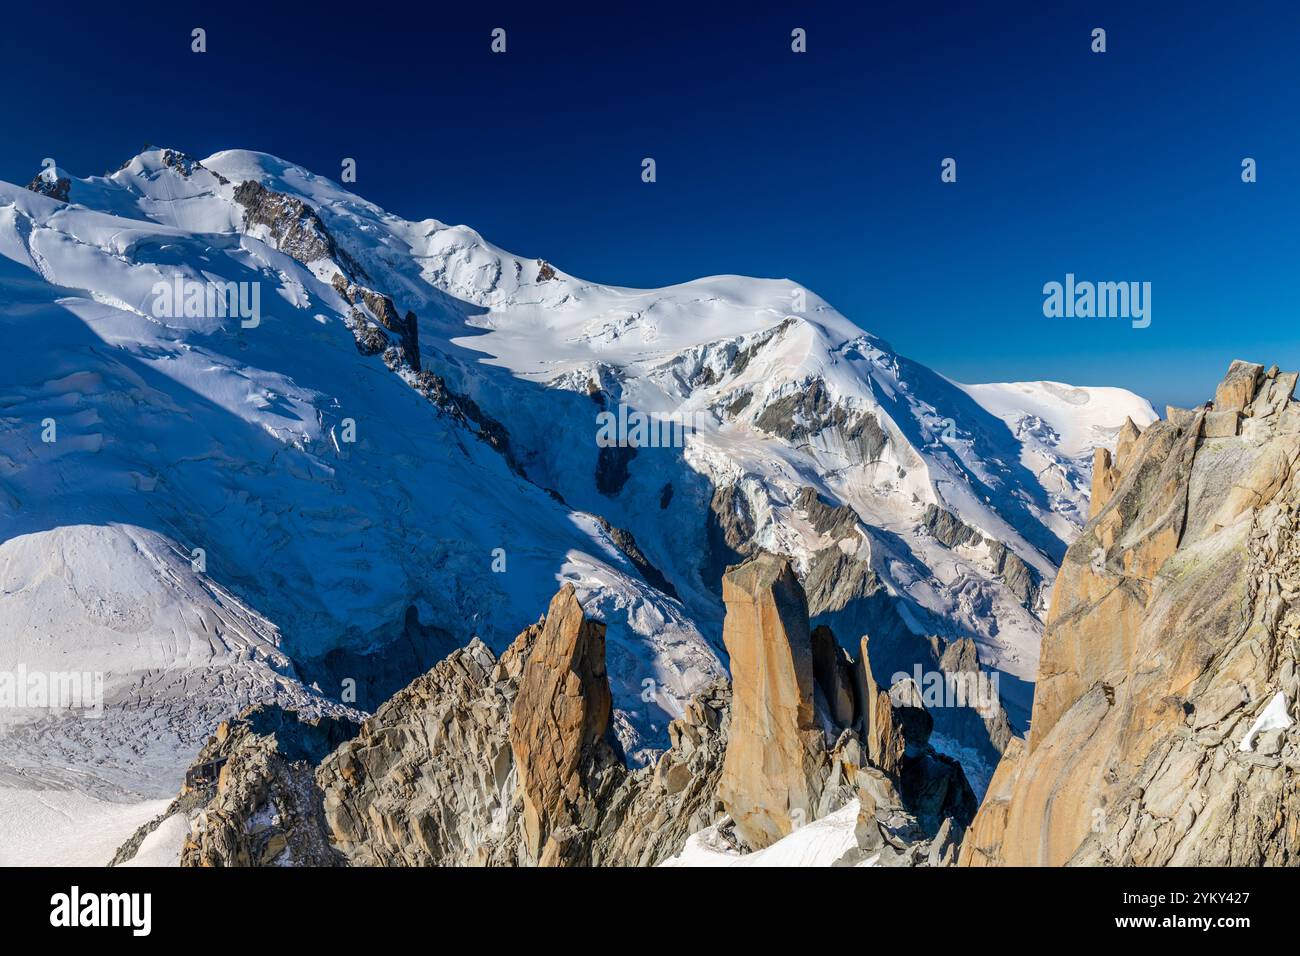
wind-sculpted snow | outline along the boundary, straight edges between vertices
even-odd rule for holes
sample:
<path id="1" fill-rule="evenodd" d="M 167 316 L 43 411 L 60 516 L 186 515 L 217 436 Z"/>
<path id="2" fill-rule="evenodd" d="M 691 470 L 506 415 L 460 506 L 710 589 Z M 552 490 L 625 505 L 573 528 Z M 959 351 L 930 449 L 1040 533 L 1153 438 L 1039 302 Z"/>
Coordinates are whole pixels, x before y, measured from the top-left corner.
<path id="1" fill-rule="evenodd" d="M 506 254 L 466 227 L 400 220 L 325 179 L 268 155 L 233 149 L 198 162 L 169 150 L 147 150 L 107 177 L 69 178 L 68 202 L 0 183 L 0 573 L 0 669 L 40 655 L 99 662 L 128 705 L 111 721 L 112 786 L 152 794 L 174 790 L 185 714 L 201 737 L 212 713 L 280 694 L 299 706 L 338 707 L 344 675 L 321 664 L 331 653 L 377 661 L 398 640 L 463 644 L 476 634 L 497 650 L 545 607 L 558 582 L 572 581 L 587 612 L 605 620 L 616 725 L 629 752 L 663 745 L 666 724 L 693 692 L 724 671 L 713 502 L 741 503 L 752 519 L 736 545 L 790 553 L 802 574 L 826 547 L 848 548 L 876 574 L 902 620 L 916 633 L 975 638 L 984 665 L 1002 670 L 1021 693 L 1036 669 L 1042 600 L 1028 605 L 1010 589 L 991 546 L 946 547 L 923 528 L 926 506 L 940 506 L 1047 581 L 1085 514 L 1090 448 L 1110 440 L 1126 415 L 1145 426 L 1154 414 L 1131 393 L 1053 385 L 959 386 L 902 357 L 793 282 L 719 276 L 652 291 L 583 283 L 545 262 Z M 678 447 L 598 448 L 599 415 L 620 409 L 690 423 Z M 158 285 L 257 288 L 257 317 L 158 307 Z M 818 532 L 797 502 L 804 488 L 858 516 L 837 527 L 857 543 Z M 386 358 L 372 307 L 401 315 L 405 361 Z M 31 733 L 0 739 L 37 773 Z M 157 738 L 131 739 L 134 725 L 154 726 Z"/>

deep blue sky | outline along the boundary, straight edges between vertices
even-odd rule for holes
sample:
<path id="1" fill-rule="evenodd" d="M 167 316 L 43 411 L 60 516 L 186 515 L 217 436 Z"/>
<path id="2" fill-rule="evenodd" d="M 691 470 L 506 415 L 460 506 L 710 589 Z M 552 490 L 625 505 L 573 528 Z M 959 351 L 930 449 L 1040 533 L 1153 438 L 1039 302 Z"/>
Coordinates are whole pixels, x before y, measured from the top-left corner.
<path id="1" fill-rule="evenodd" d="M 58 4 L 57 13 L 0 34 L 1 179 L 27 183 L 47 155 L 78 176 L 115 168 L 149 141 L 203 156 L 227 146 L 265 150 L 337 179 L 343 156 L 358 159 L 357 192 L 402 216 L 467 223 L 513 253 L 547 258 L 574 275 L 615 284 L 653 287 L 720 272 L 793 278 L 914 359 L 962 381 L 1040 378 L 1131 387 L 1158 403 L 1202 401 L 1233 356 L 1300 368 L 1300 15 L 1296 4 L 903 4 L 886 11 L 867 4 L 677 5 L 657 1 L 584 16 L 549 4 L 383 4 L 309 5 Z M 1125 320 L 1044 319 L 1041 286 L 1068 273 L 1097 280 L 1151 281 L 1152 327 L 1134 331 Z M 508 30 L 508 54 L 489 53 L 489 32 L 498 25 Z M 658 183 L 642 184 L 639 163 L 648 155 L 658 162 Z M 809 53 L 790 53 L 790 30 L 807 28 Z M 190 29 L 207 29 L 209 53 L 190 53 Z M 958 183 L 940 183 L 940 160 L 958 159 Z M 1244 156 L 1258 159 L 1259 183 L 1240 182 Z M 1108 53 L 1090 52 L 1090 30 L 1108 31 Z"/>

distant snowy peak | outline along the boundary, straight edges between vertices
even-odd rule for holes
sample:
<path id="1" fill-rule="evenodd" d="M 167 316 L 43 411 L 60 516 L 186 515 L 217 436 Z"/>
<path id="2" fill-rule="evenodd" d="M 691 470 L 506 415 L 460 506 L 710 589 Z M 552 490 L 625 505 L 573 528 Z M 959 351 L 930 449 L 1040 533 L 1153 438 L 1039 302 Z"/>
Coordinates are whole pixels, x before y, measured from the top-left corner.
<path id="1" fill-rule="evenodd" d="M 1094 448 L 1113 444 L 1118 429 L 1126 417 L 1143 429 L 1158 417 L 1150 402 L 1125 389 L 1110 387 L 1082 387 L 1047 381 L 967 385 L 958 385 L 988 411 L 1005 421 L 1019 434 L 1033 435 L 1036 440 L 1052 444 L 1060 454 L 1069 457 L 1089 456 Z"/>

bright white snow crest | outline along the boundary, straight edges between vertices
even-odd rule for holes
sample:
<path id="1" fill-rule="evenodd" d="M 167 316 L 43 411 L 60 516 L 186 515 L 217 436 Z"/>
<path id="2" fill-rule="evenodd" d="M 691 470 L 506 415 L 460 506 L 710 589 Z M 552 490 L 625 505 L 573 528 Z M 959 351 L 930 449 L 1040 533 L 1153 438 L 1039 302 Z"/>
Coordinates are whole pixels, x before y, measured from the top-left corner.
<path id="1" fill-rule="evenodd" d="M 853 799 L 836 811 L 797 829 L 766 848 L 747 853 L 739 853 L 719 837 L 716 826 L 710 826 L 688 837 L 682 852 L 659 865 L 666 867 L 829 867 L 858 846 L 855 832 L 860 808 L 858 800 Z M 875 858 L 868 858 L 855 865 L 872 866 Z"/>
<path id="2" fill-rule="evenodd" d="M 599 286 L 501 251 L 467 227 L 400 220 L 327 180 L 266 154 L 231 149 L 196 163 L 167 150 L 146 150 L 109 177 L 73 178 L 68 203 L 0 182 L 0 537 L 0 670 L 78 668 L 105 672 L 105 720 L 24 722 L 0 736 L 0 788 L 70 788 L 120 801 L 166 796 L 217 720 L 264 698 L 311 710 L 338 708 L 338 688 L 305 686 L 299 665 L 333 650 L 378 654 L 413 625 L 462 644 L 476 633 L 498 649 L 542 613 L 560 582 L 572 581 L 587 612 L 608 623 L 608 664 L 621 736 L 630 752 L 663 744 L 666 724 L 698 686 L 722 671 L 721 602 L 699 571 L 708 561 L 705 527 L 714 488 L 735 484 L 753 520 L 753 542 L 806 562 L 827 543 L 794 502 L 804 486 L 856 512 L 863 524 L 858 548 L 918 633 L 975 637 L 983 663 L 1029 682 L 1035 677 L 1042 608 L 1017 600 L 992 568 L 987 547 L 945 547 L 919 525 L 927 504 L 941 507 L 986 538 L 1001 542 L 1049 584 L 1065 546 L 1085 520 L 1091 449 L 1111 441 L 1127 415 L 1143 427 L 1156 417 L 1149 404 L 1128 392 L 1044 383 L 959 386 L 893 352 L 814 295 L 789 282 L 718 276 L 654 291 Z M 332 258 L 300 263 L 266 224 L 248 225 L 234 190 L 249 179 L 307 203 L 371 287 L 418 316 L 420 362 L 507 431 L 512 461 L 413 388 L 414 374 L 358 352 Z M 615 405 L 698 423 L 681 448 L 645 448 L 601 478 L 596 415 Z M 158 284 L 258 283 L 261 322 L 153 307 Z M 607 529 L 625 529 L 677 596 L 651 584 Z M 867 450 L 825 423 L 869 420 L 885 441 Z"/>

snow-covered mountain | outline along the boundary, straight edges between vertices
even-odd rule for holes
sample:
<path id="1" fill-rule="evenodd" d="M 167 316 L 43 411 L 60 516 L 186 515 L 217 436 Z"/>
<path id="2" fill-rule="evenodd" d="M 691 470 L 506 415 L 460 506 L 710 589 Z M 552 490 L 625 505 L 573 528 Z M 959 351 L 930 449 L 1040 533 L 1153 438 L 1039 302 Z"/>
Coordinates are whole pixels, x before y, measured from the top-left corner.
<path id="1" fill-rule="evenodd" d="M 1024 729 L 1048 589 L 1062 554 L 1085 518 L 1092 448 L 1110 443 L 1127 416 L 1143 427 L 1156 417 L 1148 403 L 1125 390 L 1038 383 L 959 385 L 902 356 L 793 282 L 722 276 L 651 291 L 596 285 L 496 248 L 468 227 L 401 220 L 309 171 L 264 154 L 232 149 L 198 161 L 172 150 L 147 150 L 105 178 L 48 170 L 29 187 L 0 184 L 0 624 L 0 670 L 103 670 L 107 705 L 103 720 L 22 719 L 0 741 L 0 786 L 45 786 L 151 796 L 167 793 L 218 717 L 269 696 L 311 711 L 370 706 L 475 634 L 498 649 L 541 612 L 560 581 L 573 581 L 586 612 L 605 621 L 619 735 L 632 758 L 663 743 L 664 727 L 695 689 L 725 669 L 718 585 L 724 565 L 757 548 L 788 553 L 804 577 L 814 618 L 854 649 L 864 630 L 893 642 L 898 660 L 928 660 L 957 638 L 972 638 L 982 664 L 998 672 L 1013 726 Z M 602 444 L 602 428 L 643 415 L 687 424 L 680 443 Z M 231 316 L 211 306 L 214 288 L 253 308 Z M 977 762 L 980 742 L 955 739 L 950 749 Z"/>

